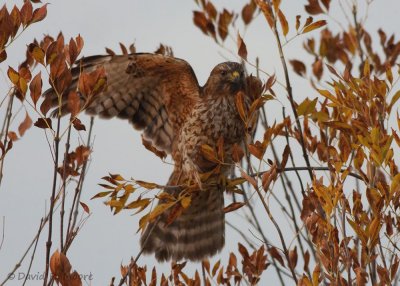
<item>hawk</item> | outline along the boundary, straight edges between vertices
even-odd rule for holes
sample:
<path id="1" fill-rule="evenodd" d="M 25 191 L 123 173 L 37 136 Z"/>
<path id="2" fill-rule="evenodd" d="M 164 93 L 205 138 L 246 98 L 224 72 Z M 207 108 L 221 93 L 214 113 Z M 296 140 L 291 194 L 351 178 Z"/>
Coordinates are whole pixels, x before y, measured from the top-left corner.
<path id="1" fill-rule="evenodd" d="M 207 188 L 207 181 L 200 182 L 200 175 L 213 169 L 216 164 L 205 159 L 200 149 L 205 144 L 215 148 L 220 137 L 224 138 L 225 162 L 232 162 L 232 145 L 242 143 L 248 130 L 238 112 L 235 97 L 240 91 L 245 94 L 247 107 L 251 103 L 251 99 L 261 94 L 261 82 L 254 77 L 247 77 L 241 64 L 234 62 L 223 62 L 213 68 L 207 81 L 204 86 L 200 86 L 190 65 L 185 60 L 159 54 L 136 53 L 127 55 L 93 56 L 81 59 L 79 66 L 72 70 L 73 78 L 70 90 L 76 89 L 80 71 L 90 72 L 101 66 L 105 69 L 107 77 L 107 89 L 95 97 L 85 111 L 89 114 L 109 118 L 116 117 L 128 120 L 134 128 L 142 131 L 145 139 L 151 142 L 154 147 L 171 155 L 174 162 L 174 168 L 167 185 L 178 186 L 190 180 L 198 181 L 202 189 L 192 195 L 190 206 L 171 223 L 167 223 L 168 211 L 157 220 L 148 225 L 141 237 L 141 245 L 144 253 L 154 253 L 157 260 L 162 261 L 171 260 L 178 261 L 182 259 L 193 260 L 201 260 L 220 251 L 224 245 L 225 222 L 223 209 L 224 205 L 223 189 L 217 187 Z M 233 164 L 225 164 L 221 171 L 225 174 L 229 174 Z M 54 92 L 49 91 L 44 96 L 52 96 L 54 106 L 58 103 Z M 258 94 L 248 94 L 250 84 Z M 172 193 L 176 195 L 178 191 L 173 189 Z"/>

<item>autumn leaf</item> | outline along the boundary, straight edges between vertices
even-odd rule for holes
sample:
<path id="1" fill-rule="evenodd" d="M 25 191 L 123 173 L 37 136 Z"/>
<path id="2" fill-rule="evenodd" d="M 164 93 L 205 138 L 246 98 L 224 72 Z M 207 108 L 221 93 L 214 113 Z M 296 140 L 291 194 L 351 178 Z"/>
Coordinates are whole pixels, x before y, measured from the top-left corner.
<path id="1" fill-rule="evenodd" d="M 235 202 L 233 203 L 232 203 L 224 208 L 223 211 L 224 213 L 228 213 L 236 210 L 240 208 L 245 205 L 247 204 L 243 202 Z"/>
<path id="2" fill-rule="evenodd" d="M 155 147 L 153 145 L 151 141 L 145 139 L 143 135 L 141 136 L 142 140 L 142 144 L 146 149 L 150 151 L 158 157 L 163 160 L 167 157 L 167 153 L 164 151 L 159 150 Z"/>
<path id="3" fill-rule="evenodd" d="M 46 3 L 41 7 L 37 9 L 35 9 L 32 16 L 31 23 L 33 23 L 38 22 L 42 20 L 46 17 L 47 13 L 47 6 L 48 4 Z"/>
<path id="4" fill-rule="evenodd" d="M 306 68 L 305 64 L 301 61 L 297 60 L 290 60 L 289 62 L 292 66 L 296 74 L 297 73 L 299 75 L 304 77 L 306 74 Z"/>
<path id="5" fill-rule="evenodd" d="M 285 16 L 281 10 L 279 8 L 278 13 L 279 22 L 280 22 L 283 34 L 285 37 L 288 34 L 289 30 L 289 28 L 288 21 L 287 21 Z"/>
<path id="6" fill-rule="evenodd" d="M 252 1 L 248 2 L 250 3 L 245 4 L 245 5 L 242 9 L 241 14 L 244 24 L 247 25 L 252 21 L 254 13 L 256 9 L 256 6 L 254 2 Z"/>
<path id="7" fill-rule="evenodd" d="M 23 122 L 19 125 L 18 130 L 21 138 L 25 133 L 32 125 L 32 121 L 28 113 L 26 112 L 25 118 Z"/>
<path id="8" fill-rule="evenodd" d="M 233 19 L 233 13 L 228 12 L 225 8 L 222 13 L 220 13 L 218 21 L 218 33 L 220 37 L 223 41 L 225 40 L 228 34 L 228 28 L 231 23 Z"/>
<path id="9" fill-rule="evenodd" d="M 180 202 L 183 208 L 185 208 L 185 209 L 189 207 L 191 203 L 191 196 L 186 196 L 182 198 Z"/>
<path id="10" fill-rule="evenodd" d="M 305 27 L 302 31 L 303 34 L 310 32 L 314 30 L 322 27 L 326 25 L 328 23 L 324 20 L 320 20 L 318 21 L 317 21 Z"/>
<path id="11" fill-rule="evenodd" d="M 79 202 L 84 211 L 88 214 L 90 214 L 90 210 L 88 206 L 84 203 L 83 202 Z"/>
<path id="12" fill-rule="evenodd" d="M 36 109 L 37 100 L 38 101 L 42 93 L 42 83 L 41 72 L 39 72 L 32 80 L 30 83 L 29 87 L 30 91 L 30 95 L 33 103 Z"/>
<path id="13" fill-rule="evenodd" d="M 238 38 L 237 42 L 238 48 L 238 55 L 242 58 L 247 61 L 247 49 L 246 45 L 241 37 L 239 33 L 238 34 Z"/>
<path id="14" fill-rule="evenodd" d="M 38 118 L 38 119 L 34 124 L 36 127 L 44 129 L 48 128 L 52 129 L 52 122 L 50 118 Z"/>

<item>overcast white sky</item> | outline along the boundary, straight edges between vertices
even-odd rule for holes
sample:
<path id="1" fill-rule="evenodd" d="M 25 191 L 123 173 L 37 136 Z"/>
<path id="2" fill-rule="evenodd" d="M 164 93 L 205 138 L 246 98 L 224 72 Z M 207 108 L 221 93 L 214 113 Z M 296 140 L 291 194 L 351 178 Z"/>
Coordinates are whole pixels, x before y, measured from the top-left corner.
<path id="1" fill-rule="evenodd" d="M 188 60 L 203 85 L 212 67 L 228 58 L 235 61 L 235 57 L 221 49 L 210 39 L 204 36 L 192 23 L 192 10 L 196 9 L 195 1 L 163 0 L 152 0 L 148 1 L 132 0 L 109 1 L 101 0 L 74 0 L 64 1 L 56 0 L 48 6 L 48 15 L 45 20 L 31 27 L 8 49 L 9 59 L 0 64 L 0 94 L 2 99 L 10 86 L 6 74 L 8 66 L 16 67 L 21 62 L 26 47 L 35 37 L 39 39 L 45 34 L 56 36 L 59 31 L 63 32 L 66 39 L 81 34 L 85 42 L 82 54 L 86 56 L 104 53 L 104 46 L 117 50 L 119 41 L 128 44 L 135 42 L 138 51 L 145 52 L 154 51 L 160 42 L 172 46 L 176 56 Z M 94 279 L 91 285 L 106 285 L 113 275 L 119 277 L 119 264 L 128 262 L 130 257 L 136 255 L 139 250 L 139 236 L 136 232 L 138 216 L 132 216 L 128 211 L 115 216 L 99 200 L 90 201 L 91 196 L 103 190 L 98 186 L 100 178 L 110 172 L 139 179 L 164 183 L 167 179 L 171 168 L 141 146 L 140 134 L 127 123 L 119 120 L 96 120 L 94 129 L 95 139 L 91 163 L 85 184 L 82 199 L 90 208 L 93 213 L 71 247 L 68 256 L 74 268 L 81 274 L 93 274 Z M 4 243 L 0 251 L 0 281 L 9 272 L 23 253 L 35 234 L 48 202 L 51 186 L 52 162 L 43 131 L 33 127 L 15 146 L 6 158 L 3 182 L 0 189 L 0 218 L 5 217 Z M 263 18 L 259 17 L 247 31 L 244 38 L 248 48 L 249 60 L 253 61 L 256 55 L 261 56 L 261 65 L 264 70 L 281 76 L 281 68 L 273 38 Z M 397 32 L 400 7 L 399 0 L 374 1 L 370 13 L 368 25 L 372 32 L 381 26 L 389 33 Z M 295 14 L 304 14 L 302 7 L 306 1 L 285 0 L 283 8 L 293 28 Z M 34 274 L 43 271 L 46 229 L 39 243 L 35 261 L 32 270 Z M 288 59 L 304 57 L 300 50 L 303 41 L 299 38 L 286 48 Z M 247 1 L 226 0 L 217 2 L 217 6 L 237 10 Z M 226 249 L 235 250 L 240 238 L 228 228 Z M 296 93 L 300 97 L 310 96 L 304 88 L 308 82 L 301 80 L 294 80 Z M 268 109 L 268 115 L 271 121 L 282 118 L 279 103 L 277 108 Z M 226 217 L 246 231 L 247 227 L 234 213 Z M 152 257 L 142 257 L 139 263 L 146 263 L 151 268 L 154 263 Z M 271 266 L 265 275 L 265 280 L 276 275 Z M 16 4 L 20 7 L 23 1 L 5 1 L 9 8 Z M 27 266 L 26 261 L 17 273 L 23 273 Z M 276 233 L 272 230 L 267 232 L 273 241 Z M 31 281 L 30 285 L 40 285 L 43 281 Z M 20 285 L 21 281 L 15 280 L 8 285 Z M 285 93 L 278 96 L 285 104 Z M 78 144 L 78 137 L 74 136 L 72 144 Z M 235 43 L 231 40 L 229 46 L 236 50 Z M 88 116 L 81 119 L 88 125 Z M 2 107 L 0 116 L 2 121 L 4 112 Z M 239 26 L 239 30 L 243 35 L 243 27 Z M 270 285 L 274 285 L 274 281 L 269 279 Z M 55 240 L 53 251 L 58 244 Z M 13 125 L 15 130 L 19 120 Z"/>

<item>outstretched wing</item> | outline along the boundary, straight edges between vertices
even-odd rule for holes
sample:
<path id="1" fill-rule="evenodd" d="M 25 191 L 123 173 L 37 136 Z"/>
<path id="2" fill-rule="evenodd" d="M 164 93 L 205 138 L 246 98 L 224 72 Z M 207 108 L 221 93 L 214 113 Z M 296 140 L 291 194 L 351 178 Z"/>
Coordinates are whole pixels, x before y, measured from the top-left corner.
<path id="1" fill-rule="evenodd" d="M 145 139 L 150 140 L 156 148 L 170 153 L 174 136 L 184 122 L 195 102 L 199 99 L 200 89 L 194 73 L 189 64 L 183 60 L 158 54 L 137 53 L 128 55 L 112 56 L 94 56 L 81 59 L 78 64 L 72 71 L 72 83 L 69 90 L 76 90 L 80 72 L 90 72 L 101 66 L 105 68 L 107 79 L 107 89 L 96 96 L 85 111 L 92 115 L 99 115 L 105 118 L 116 117 L 129 120 L 137 130 L 143 130 Z M 44 95 L 52 97 L 53 106 L 58 105 L 57 97 L 52 90 L 47 90 Z M 67 105 L 67 96 L 63 96 L 65 109 Z"/>

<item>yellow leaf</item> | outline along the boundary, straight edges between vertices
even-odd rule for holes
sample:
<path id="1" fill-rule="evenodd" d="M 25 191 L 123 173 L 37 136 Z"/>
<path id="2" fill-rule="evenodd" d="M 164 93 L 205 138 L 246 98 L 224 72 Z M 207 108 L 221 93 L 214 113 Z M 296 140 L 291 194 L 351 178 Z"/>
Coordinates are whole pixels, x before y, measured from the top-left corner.
<path id="1" fill-rule="evenodd" d="M 170 203 L 165 203 L 157 205 L 152 211 L 149 215 L 149 220 L 151 221 L 155 219 L 164 212 L 176 203 L 174 202 L 168 202 Z"/>
<path id="2" fill-rule="evenodd" d="M 191 197 L 189 196 L 187 196 L 183 198 L 182 199 L 180 202 L 183 208 L 185 208 L 185 209 L 189 207 L 191 202 Z"/>
<path id="3" fill-rule="evenodd" d="M 138 180 L 134 181 L 140 186 L 144 188 L 149 190 L 154 189 L 159 187 L 158 185 L 154 183 L 148 182 Z"/>
<path id="4" fill-rule="evenodd" d="M 113 192 L 111 191 L 104 191 L 106 192 L 101 192 L 92 197 L 91 199 L 99 198 L 104 197 L 110 194 L 111 193 Z"/>
<path id="5" fill-rule="evenodd" d="M 312 113 L 316 111 L 315 109 L 317 102 L 317 98 L 311 101 L 307 98 L 296 108 L 299 116 L 305 115 L 304 116 Z"/>
<path id="6" fill-rule="evenodd" d="M 144 215 L 144 216 L 140 218 L 139 223 L 139 230 L 144 230 L 146 226 L 149 222 L 149 214 L 148 214 Z"/>
<path id="7" fill-rule="evenodd" d="M 399 100 L 400 96 L 400 90 L 396 92 L 393 96 L 390 103 L 388 108 L 389 112 L 390 112 L 390 111 L 396 102 Z"/>
<path id="8" fill-rule="evenodd" d="M 104 204 L 111 206 L 109 207 L 113 207 L 118 208 L 123 207 L 123 203 L 121 201 L 115 200 L 111 200 L 107 202 Z"/>
<path id="9" fill-rule="evenodd" d="M 125 205 L 125 209 L 129 209 L 140 208 L 138 212 L 146 208 L 150 203 L 151 202 L 150 199 L 146 198 L 144 199 L 139 199 L 130 203 L 126 206 Z"/>
<path id="10" fill-rule="evenodd" d="M 370 75 L 370 66 L 368 58 L 367 58 L 364 64 L 363 72 L 363 76 L 365 77 L 369 77 Z"/>
<path id="11" fill-rule="evenodd" d="M 375 217 L 371 223 L 368 230 L 369 240 L 369 247 L 372 248 L 374 247 L 377 242 L 377 238 L 379 237 L 379 234 L 382 224 L 380 224 L 380 217 Z"/>
<path id="12" fill-rule="evenodd" d="M 19 74 L 17 73 L 19 72 L 17 72 L 12 68 L 10 66 L 7 73 L 9 78 L 14 85 L 16 85 L 18 82 L 20 78 Z"/>

